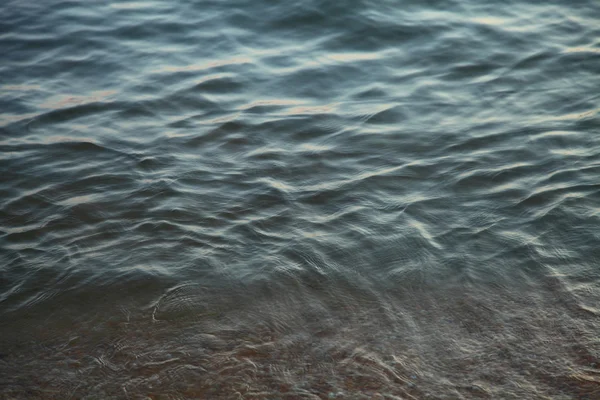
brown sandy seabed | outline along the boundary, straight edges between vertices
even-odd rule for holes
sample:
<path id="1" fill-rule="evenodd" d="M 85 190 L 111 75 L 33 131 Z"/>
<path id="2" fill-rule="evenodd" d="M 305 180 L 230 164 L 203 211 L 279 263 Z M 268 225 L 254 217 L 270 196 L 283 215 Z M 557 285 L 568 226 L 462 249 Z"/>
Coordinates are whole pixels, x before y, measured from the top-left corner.
<path id="1" fill-rule="evenodd" d="M 580 292 L 564 285 L 559 277 L 550 277 L 534 291 L 514 290 L 499 286 L 480 287 L 464 285 L 435 290 L 425 286 L 405 292 L 358 292 L 345 288 L 297 286 L 283 293 L 263 288 L 242 296 L 237 288 L 229 292 L 193 285 L 181 285 L 139 311 L 116 305 L 109 316 L 100 311 L 84 321 L 44 319 L 32 312 L 28 321 L 15 322 L 0 344 L 0 399 L 458 399 L 600 399 L 600 315 L 594 306 L 600 298 L 588 290 Z M 76 309 L 63 308 L 60 315 L 80 315 Z"/>

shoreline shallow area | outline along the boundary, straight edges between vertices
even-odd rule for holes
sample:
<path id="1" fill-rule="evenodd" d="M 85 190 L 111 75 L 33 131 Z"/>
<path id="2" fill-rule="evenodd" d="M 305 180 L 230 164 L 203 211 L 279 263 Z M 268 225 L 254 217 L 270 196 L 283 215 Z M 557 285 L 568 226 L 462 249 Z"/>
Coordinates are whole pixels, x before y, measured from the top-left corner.
<path id="1" fill-rule="evenodd" d="M 3 398 L 70 398 L 295 399 L 487 399 L 595 399 L 600 393 L 600 345 L 597 338 L 598 315 L 553 277 L 535 291 L 511 290 L 497 285 L 436 288 L 421 286 L 406 288 L 405 292 L 359 290 L 326 282 L 275 287 L 262 284 L 218 290 L 192 284 L 178 285 L 136 312 L 116 306 L 114 316 L 99 310 L 95 317 L 79 315 L 82 321 L 33 327 L 34 336 L 11 345 L 4 340 L 1 347 L 0 378 Z"/>

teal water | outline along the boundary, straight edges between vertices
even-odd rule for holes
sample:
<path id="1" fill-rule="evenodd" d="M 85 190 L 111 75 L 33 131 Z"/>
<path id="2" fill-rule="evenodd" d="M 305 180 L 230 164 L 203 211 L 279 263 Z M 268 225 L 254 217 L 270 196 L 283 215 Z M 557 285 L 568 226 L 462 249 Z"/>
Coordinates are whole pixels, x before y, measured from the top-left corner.
<path id="1" fill-rule="evenodd" d="M 434 1 L 178 1 L 5 1 L 0 7 L 0 399 L 598 399 L 600 395 L 600 6 L 595 0 L 483 3 L 474 0 Z"/>

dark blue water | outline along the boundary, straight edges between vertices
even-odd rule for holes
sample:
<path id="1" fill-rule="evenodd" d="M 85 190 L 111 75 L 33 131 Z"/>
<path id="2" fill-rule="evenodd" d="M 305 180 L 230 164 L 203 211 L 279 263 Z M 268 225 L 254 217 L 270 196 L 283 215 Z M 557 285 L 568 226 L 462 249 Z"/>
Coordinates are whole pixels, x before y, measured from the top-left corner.
<path id="1" fill-rule="evenodd" d="M 0 10 L 0 399 L 600 399 L 600 4 L 594 0 L 540 2 L 418 1 L 150 1 L 4 0 Z"/>

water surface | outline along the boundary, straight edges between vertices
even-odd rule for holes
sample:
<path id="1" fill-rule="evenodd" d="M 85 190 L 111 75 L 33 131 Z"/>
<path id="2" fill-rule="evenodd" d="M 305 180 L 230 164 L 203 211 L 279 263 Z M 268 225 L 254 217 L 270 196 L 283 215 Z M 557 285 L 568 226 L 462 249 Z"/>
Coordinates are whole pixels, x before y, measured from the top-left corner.
<path id="1" fill-rule="evenodd" d="M 597 1 L 507 2 L 489 5 L 473 0 L 437 1 L 179 1 L 14 1 L 0 4 L 0 393 L 2 398 L 371 399 L 592 399 L 600 397 L 600 115 L 600 7 Z"/>

